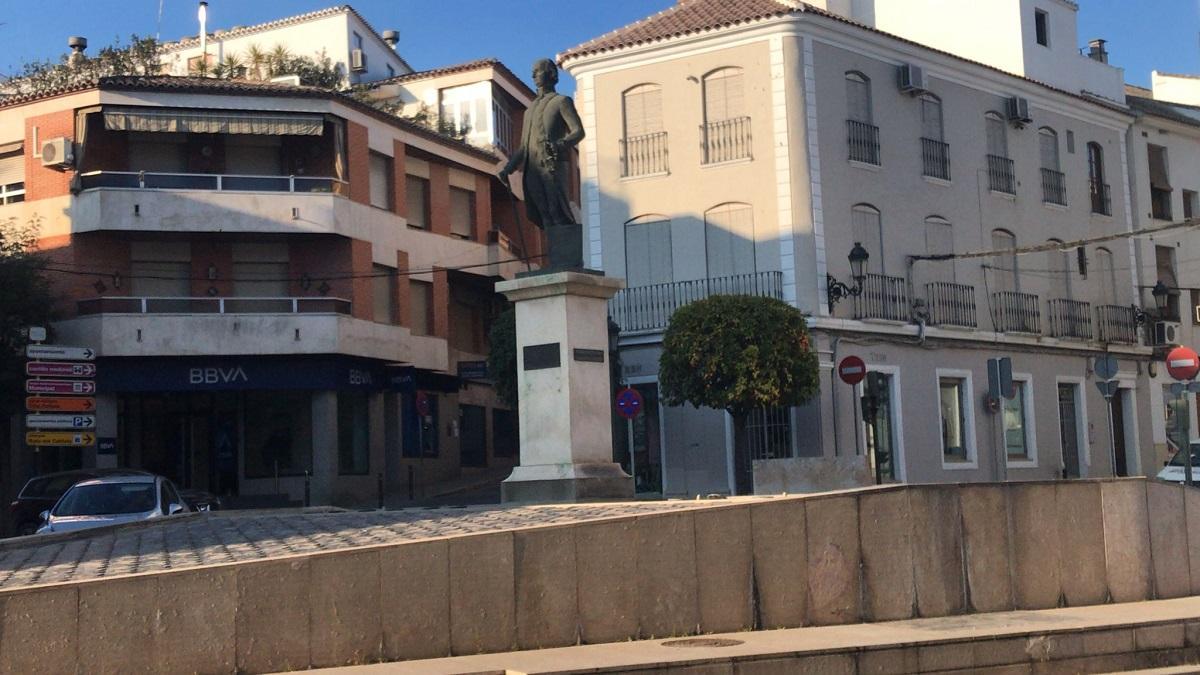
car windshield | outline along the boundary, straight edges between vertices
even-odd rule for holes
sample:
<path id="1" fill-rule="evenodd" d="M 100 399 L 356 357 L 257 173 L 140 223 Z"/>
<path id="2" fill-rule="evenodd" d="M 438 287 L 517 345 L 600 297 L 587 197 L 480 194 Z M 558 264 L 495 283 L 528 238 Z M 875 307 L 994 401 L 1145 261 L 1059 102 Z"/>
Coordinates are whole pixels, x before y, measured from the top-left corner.
<path id="1" fill-rule="evenodd" d="M 155 485 L 152 481 L 143 483 L 107 483 L 77 486 L 68 491 L 54 509 L 54 516 L 85 516 L 142 513 L 153 510 L 156 505 Z"/>
<path id="2" fill-rule="evenodd" d="M 1192 466 L 1200 472 L 1200 444 L 1191 445 L 1191 452 L 1192 458 L 1191 460 Z M 1167 466 L 1180 467 L 1184 467 L 1185 456 L 1182 451 L 1178 451 L 1171 459 Z"/>
<path id="3" fill-rule="evenodd" d="M 21 499 L 56 499 L 60 496 L 77 481 L 83 480 L 89 477 L 85 474 L 72 473 L 63 475 L 42 477 L 30 480 L 20 494 Z"/>

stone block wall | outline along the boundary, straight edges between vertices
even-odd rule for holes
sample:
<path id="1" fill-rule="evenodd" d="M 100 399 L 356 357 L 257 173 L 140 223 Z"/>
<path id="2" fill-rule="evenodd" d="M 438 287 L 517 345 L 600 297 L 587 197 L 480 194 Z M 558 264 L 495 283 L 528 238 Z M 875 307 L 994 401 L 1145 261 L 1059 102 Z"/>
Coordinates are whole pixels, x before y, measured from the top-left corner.
<path id="1" fill-rule="evenodd" d="M 816 495 L 708 504 L 692 509 L 293 556 L 273 560 L 44 586 L 0 593 L 0 673 L 145 671 L 162 672 L 263 672 L 744 630 L 867 622 L 997 611 L 1138 601 L 1191 594 L 1200 575 L 1200 491 L 1139 479 L 949 486 L 890 486 Z"/>

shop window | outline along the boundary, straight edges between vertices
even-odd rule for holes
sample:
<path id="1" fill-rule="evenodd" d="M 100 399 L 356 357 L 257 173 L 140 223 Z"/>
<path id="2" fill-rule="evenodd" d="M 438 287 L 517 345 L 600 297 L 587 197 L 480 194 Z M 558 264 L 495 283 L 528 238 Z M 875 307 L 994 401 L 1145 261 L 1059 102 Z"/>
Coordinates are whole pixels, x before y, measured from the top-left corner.
<path id="1" fill-rule="evenodd" d="M 272 478 L 276 476 L 300 476 L 312 471 L 312 451 L 311 394 L 303 391 L 250 391 L 245 394 L 246 423 L 244 430 L 244 470 L 246 479 Z"/>
<path id="2" fill-rule="evenodd" d="M 339 475 L 364 475 L 369 473 L 370 435 L 368 401 L 368 394 L 361 392 L 339 392 L 337 396 L 338 464 Z"/>

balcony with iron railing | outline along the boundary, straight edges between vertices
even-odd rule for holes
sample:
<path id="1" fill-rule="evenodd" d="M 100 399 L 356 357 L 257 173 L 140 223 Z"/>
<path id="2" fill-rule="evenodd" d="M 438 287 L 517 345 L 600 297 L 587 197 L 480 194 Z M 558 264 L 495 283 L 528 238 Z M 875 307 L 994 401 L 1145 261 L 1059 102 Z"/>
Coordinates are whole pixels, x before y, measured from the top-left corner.
<path id="1" fill-rule="evenodd" d="M 854 120 L 847 120 L 848 132 L 849 160 L 875 166 L 880 166 L 880 151 L 879 130 L 877 126 Z"/>
<path id="2" fill-rule="evenodd" d="M 929 315 L 928 324 L 936 326 L 950 326 L 966 328 L 977 328 L 975 288 L 973 286 L 947 282 L 931 282 L 926 285 L 926 298 Z"/>
<path id="3" fill-rule="evenodd" d="M 131 297 L 106 296 L 77 301 L 77 311 L 80 316 L 100 314 L 299 314 L 312 313 L 351 314 L 351 302 L 345 299 L 329 297 Z"/>
<path id="4" fill-rule="evenodd" d="M 751 118 L 746 116 L 705 123 L 700 129 L 704 164 L 712 164 L 752 158 Z"/>
<path id="5" fill-rule="evenodd" d="M 1011 195 L 1016 195 L 1016 186 L 1014 161 L 1005 157 L 990 154 L 986 156 L 989 189 L 994 192 Z"/>
<path id="6" fill-rule="evenodd" d="M 999 332 L 1006 332 L 1036 334 L 1041 334 L 1041 315 L 1038 295 L 1008 291 L 992 292 L 992 314 L 994 329 Z"/>
<path id="7" fill-rule="evenodd" d="M 674 312 L 683 306 L 702 299 L 717 295 L 739 295 L 782 298 L 782 273 L 778 271 L 767 271 L 703 279 L 630 287 L 619 291 L 609 302 L 609 315 L 624 333 L 664 330 Z"/>
<path id="8" fill-rule="evenodd" d="M 1063 206 L 1067 205 L 1065 182 L 1065 175 L 1061 172 L 1056 170 L 1045 168 L 1041 168 L 1041 176 L 1043 196 L 1043 202 Z"/>
<path id="9" fill-rule="evenodd" d="M 923 175 L 928 177 L 947 181 L 951 180 L 950 167 L 949 144 L 929 138 L 921 138 Z"/>
<path id="10" fill-rule="evenodd" d="M 1097 337 L 1100 342 L 1132 345 L 1138 343 L 1138 335 L 1136 313 L 1132 306 L 1110 305 L 1101 305 L 1096 308 L 1096 320 L 1098 331 Z"/>
<path id="11" fill-rule="evenodd" d="M 1095 179 L 1089 179 L 1089 190 L 1092 213 L 1108 216 L 1112 216 L 1111 199 L 1111 191 L 1110 186 Z"/>
<path id="12" fill-rule="evenodd" d="M 664 174 L 669 171 L 668 154 L 668 133 L 664 131 L 620 139 L 621 177 L 632 177 Z"/>
<path id="13" fill-rule="evenodd" d="M 908 321 L 910 317 L 910 307 L 907 281 L 902 277 L 895 277 L 878 274 L 866 274 L 862 282 L 861 293 L 855 297 L 854 319 L 870 319 L 890 321 Z"/>
<path id="14" fill-rule="evenodd" d="M 332 177 L 180 173 L 108 171 L 90 171 L 80 174 L 80 185 L 83 190 L 102 188 L 263 192 L 297 193 L 330 193 L 348 197 L 348 183 Z"/>
<path id="15" fill-rule="evenodd" d="M 1053 337 L 1083 340 L 1090 340 L 1093 335 L 1093 329 L 1090 303 L 1068 299 L 1053 299 L 1048 302 L 1048 320 L 1049 335 Z"/>

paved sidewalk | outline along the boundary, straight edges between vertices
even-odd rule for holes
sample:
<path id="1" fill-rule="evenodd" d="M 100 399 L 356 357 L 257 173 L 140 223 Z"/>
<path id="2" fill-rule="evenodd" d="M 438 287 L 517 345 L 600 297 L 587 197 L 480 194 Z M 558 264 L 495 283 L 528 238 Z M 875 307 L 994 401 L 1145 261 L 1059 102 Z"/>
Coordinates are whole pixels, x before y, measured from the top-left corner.
<path id="1" fill-rule="evenodd" d="M 574 522 L 725 504 L 726 500 L 601 503 L 570 505 L 491 506 L 327 513 L 284 512 L 207 514 L 135 527 L 99 530 L 93 537 L 64 539 L 29 537 L 27 543 L 12 539 L 0 553 L 0 589 L 8 590 L 27 586 L 267 559 L 282 556 L 534 526 Z"/>
<path id="2" fill-rule="evenodd" d="M 1115 662 L 1130 652 L 1196 647 L 1200 641 L 1200 596 L 1177 599 L 1034 611 L 1018 611 L 889 622 L 707 635 L 690 638 L 615 643 L 317 670 L 324 675 L 411 675 L 492 674 L 553 675 L 632 672 L 742 673 L 742 666 L 758 666 L 744 672 L 833 674 L 861 672 L 924 672 L 932 670 L 971 672 L 991 667 L 1007 668 L 1005 659 L 1016 657 L 1032 663 L 1108 655 Z M 724 646 L 669 646 L 673 642 L 686 644 L 690 641 L 728 643 Z M 1160 671 L 1165 673 L 1196 672 L 1194 666 Z M 864 656 L 875 657 L 870 668 L 864 671 Z M 951 659 L 972 659 L 971 663 L 950 664 Z M 1070 672 L 1070 667 L 1049 672 Z"/>

